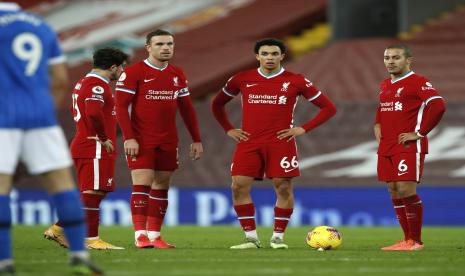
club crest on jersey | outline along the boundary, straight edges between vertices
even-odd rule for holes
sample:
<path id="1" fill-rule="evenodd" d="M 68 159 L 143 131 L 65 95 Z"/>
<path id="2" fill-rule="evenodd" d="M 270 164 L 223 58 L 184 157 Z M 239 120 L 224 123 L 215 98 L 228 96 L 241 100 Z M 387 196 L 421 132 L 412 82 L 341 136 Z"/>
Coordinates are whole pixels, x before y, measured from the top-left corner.
<path id="1" fill-rule="evenodd" d="M 100 86 L 95 86 L 92 88 L 92 92 L 96 94 L 103 94 L 104 92 L 104 88 Z"/>
<path id="2" fill-rule="evenodd" d="M 177 77 L 173 77 L 173 85 L 175 86 L 179 86 L 178 77 L 176 76 Z"/>
<path id="3" fill-rule="evenodd" d="M 113 178 L 108 178 L 107 182 L 107 186 L 112 186 Z"/>
<path id="4" fill-rule="evenodd" d="M 396 93 L 395 96 L 396 97 L 400 97 L 400 95 L 404 89 L 404 87 L 399 87 L 401 88 L 398 88 Z"/>
<path id="5" fill-rule="evenodd" d="M 288 88 L 290 84 L 290 82 L 284 82 L 282 85 L 281 91 L 286 92 L 287 92 Z"/>

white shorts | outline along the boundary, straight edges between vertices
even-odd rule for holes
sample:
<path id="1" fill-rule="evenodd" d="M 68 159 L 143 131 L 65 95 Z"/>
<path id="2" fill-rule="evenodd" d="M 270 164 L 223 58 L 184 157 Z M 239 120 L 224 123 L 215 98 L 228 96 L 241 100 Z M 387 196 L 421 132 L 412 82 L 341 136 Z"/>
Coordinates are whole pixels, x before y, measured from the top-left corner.
<path id="1" fill-rule="evenodd" d="M 70 155 L 67 141 L 62 130 L 59 126 L 52 126 L 54 127 L 36 128 L 27 130 L 19 129 L 10 129 L 0 128 L 0 173 L 12 175 L 15 171 L 19 161 L 23 162 L 26 166 L 30 174 L 39 174 L 71 166 L 72 162 Z"/>

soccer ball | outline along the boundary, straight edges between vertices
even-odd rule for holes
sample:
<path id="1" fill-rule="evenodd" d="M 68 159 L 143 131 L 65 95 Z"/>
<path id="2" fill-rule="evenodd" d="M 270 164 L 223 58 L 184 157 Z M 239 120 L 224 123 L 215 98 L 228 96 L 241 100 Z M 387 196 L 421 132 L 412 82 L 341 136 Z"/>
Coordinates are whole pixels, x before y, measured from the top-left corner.
<path id="1" fill-rule="evenodd" d="M 339 247 L 342 243 L 342 234 L 336 229 L 332 227 L 326 226 L 318 226 L 308 233 L 306 239 L 307 244 L 312 248 L 317 249 L 324 250 L 335 249 Z"/>

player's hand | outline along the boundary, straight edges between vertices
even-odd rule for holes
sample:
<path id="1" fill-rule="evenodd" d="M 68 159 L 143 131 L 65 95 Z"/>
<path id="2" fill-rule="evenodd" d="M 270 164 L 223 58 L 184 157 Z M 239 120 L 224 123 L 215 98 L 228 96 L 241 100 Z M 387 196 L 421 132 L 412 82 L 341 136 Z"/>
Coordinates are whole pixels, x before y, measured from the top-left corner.
<path id="1" fill-rule="evenodd" d="M 407 133 L 401 133 L 398 137 L 398 143 L 401 144 L 405 145 L 408 141 L 415 141 L 421 138 L 422 137 L 418 136 L 415 132 L 411 132 Z"/>
<path id="2" fill-rule="evenodd" d="M 190 145 L 190 153 L 189 155 L 191 159 L 195 161 L 195 160 L 199 160 L 203 153 L 203 148 L 202 143 L 198 142 L 195 142 Z"/>
<path id="3" fill-rule="evenodd" d="M 304 129 L 301 127 L 293 127 L 295 128 L 281 130 L 276 133 L 278 134 L 277 138 L 281 140 L 284 139 L 288 138 L 287 141 L 290 141 L 296 137 L 301 135 L 305 133 L 305 129 Z"/>
<path id="4" fill-rule="evenodd" d="M 241 129 L 232 129 L 228 131 L 227 134 L 229 136 L 237 142 L 243 141 L 247 141 L 249 139 L 250 133 L 246 132 Z"/>
<path id="5" fill-rule="evenodd" d="M 114 148 L 113 143 L 110 139 L 105 140 L 107 141 L 102 141 L 98 138 L 97 134 L 96 136 L 87 137 L 87 139 L 94 140 L 98 141 L 101 145 L 102 144 L 107 152 L 108 153 L 110 153 L 114 152 Z"/>
<path id="6" fill-rule="evenodd" d="M 382 136 L 381 133 L 381 125 L 379 124 L 375 124 L 374 127 L 374 133 L 375 137 L 378 142 L 379 144 Z"/>
<path id="7" fill-rule="evenodd" d="M 124 143 L 125 154 L 130 157 L 134 161 L 139 152 L 139 145 L 136 139 L 126 139 Z"/>

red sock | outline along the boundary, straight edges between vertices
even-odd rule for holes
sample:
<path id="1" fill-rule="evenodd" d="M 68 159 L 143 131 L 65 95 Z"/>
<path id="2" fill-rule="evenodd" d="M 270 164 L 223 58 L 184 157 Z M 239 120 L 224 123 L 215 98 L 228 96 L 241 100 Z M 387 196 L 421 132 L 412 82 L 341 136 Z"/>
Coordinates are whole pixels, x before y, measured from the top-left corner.
<path id="1" fill-rule="evenodd" d="M 408 240 L 409 238 L 409 225 L 407 219 L 404 202 L 403 203 L 403 199 L 392 199 L 392 201 L 397 218 L 400 225 L 403 231 L 404 235 L 404 240 Z"/>
<path id="2" fill-rule="evenodd" d="M 150 195 L 148 209 L 148 220 L 147 231 L 155 231 L 160 232 L 168 205 L 168 190 L 158 190 L 152 189 L 150 191 Z"/>
<path id="3" fill-rule="evenodd" d="M 254 203 L 250 203 L 249 204 L 237 205 L 233 206 L 237 214 L 240 223 L 242 227 L 245 232 L 251 231 L 256 229 L 255 219 L 254 215 L 255 215 Z"/>
<path id="4" fill-rule="evenodd" d="M 135 231 L 146 230 L 148 202 L 150 187 L 142 185 L 133 185 L 133 191 L 131 195 L 131 200 L 130 202 L 132 217 L 133 224 Z"/>
<path id="5" fill-rule="evenodd" d="M 99 222 L 100 214 L 99 209 L 100 203 L 106 195 L 100 194 L 81 193 L 81 200 L 86 214 L 87 232 L 87 237 L 97 237 L 98 235 Z"/>
<path id="6" fill-rule="evenodd" d="M 274 232 L 279 233 L 284 233 L 291 216 L 293 212 L 293 208 L 289 209 L 285 209 L 277 207 L 275 207 L 274 210 Z"/>
<path id="7" fill-rule="evenodd" d="M 409 227 L 409 238 L 417 242 L 422 243 L 421 240 L 422 218 L 423 212 L 423 206 L 420 198 L 417 194 L 409 197 L 403 198 L 403 202 L 405 206 L 406 214 L 407 219 Z"/>

